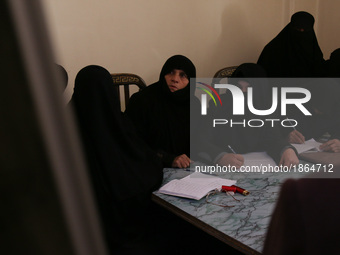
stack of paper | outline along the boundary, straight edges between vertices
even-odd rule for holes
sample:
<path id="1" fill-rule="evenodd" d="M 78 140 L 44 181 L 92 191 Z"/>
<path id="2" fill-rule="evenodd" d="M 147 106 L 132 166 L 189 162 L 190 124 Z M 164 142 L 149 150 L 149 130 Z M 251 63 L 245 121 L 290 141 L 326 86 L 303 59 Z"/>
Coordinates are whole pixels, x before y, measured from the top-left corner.
<path id="1" fill-rule="evenodd" d="M 226 179 L 224 179 L 209 175 L 200 173 L 199 172 L 195 172 L 185 178 L 173 180 L 163 186 L 159 190 L 159 192 L 164 194 L 176 196 L 189 198 L 198 200 L 202 198 L 209 192 L 215 189 L 221 190 L 222 185 L 229 186 L 234 185 L 237 181 Z"/>

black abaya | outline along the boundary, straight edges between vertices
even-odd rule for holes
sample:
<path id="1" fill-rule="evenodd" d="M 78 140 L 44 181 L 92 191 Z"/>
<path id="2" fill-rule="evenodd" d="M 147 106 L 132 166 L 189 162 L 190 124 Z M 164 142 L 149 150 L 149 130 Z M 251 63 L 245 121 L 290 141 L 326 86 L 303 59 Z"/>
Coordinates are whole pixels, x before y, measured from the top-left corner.
<path id="1" fill-rule="evenodd" d="M 237 153 L 242 154 L 252 152 L 266 151 L 278 164 L 284 150 L 293 147 L 282 139 L 277 123 L 273 128 L 271 122 L 264 121 L 267 119 L 278 119 L 275 114 L 268 116 L 259 116 L 249 111 L 247 103 L 247 92 L 244 92 L 244 107 L 245 111 L 244 115 L 233 115 L 233 97 L 229 89 L 226 93 L 221 95 L 222 106 L 217 108 L 212 105 L 209 107 L 212 115 L 215 119 L 224 118 L 237 123 L 245 123 L 245 125 L 241 124 L 232 125 L 217 125 L 212 132 L 212 140 L 215 145 L 220 148 L 220 153 L 227 150 L 229 144 Z M 251 63 L 246 63 L 241 65 L 237 68 L 228 82 L 237 86 L 239 81 L 245 81 L 249 83 L 249 86 L 253 88 L 253 100 L 254 108 L 260 110 L 266 110 L 270 108 L 271 104 L 271 93 L 270 88 L 267 82 L 265 71 L 259 65 Z M 261 127 L 254 127 L 247 125 L 248 121 L 254 119 L 263 121 L 264 125 Z M 259 125 L 260 121 L 254 121 L 251 125 Z M 212 159 L 219 154 L 215 151 Z"/>
<path id="2" fill-rule="evenodd" d="M 177 156 L 185 154 L 190 158 L 190 78 L 195 78 L 196 74 L 195 65 L 187 58 L 180 55 L 175 55 L 167 60 L 162 69 L 160 74 L 159 81 L 151 85 L 139 92 L 134 94 L 130 100 L 125 113 L 129 116 L 135 125 L 138 131 L 151 148 L 156 152 L 162 160 L 164 167 L 171 167 L 173 161 Z M 174 69 L 183 70 L 186 74 L 189 80 L 189 84 L 184 88 L 175 92 L 171 92 L 168 87 L 164 77 Z"/>
<path id="3" fill-rule="evenodd" d="M 325 75 L 323 54 L 319 46 L 313 27 L 314 23 L 314 19 L 312 15 L 306 12 L 297 12 L 292 16 L 291 21 L 276 37 L 265 46 L 258 60 L 257 64 L 261 65 L 266 70 L 268 77 L 321 77 Z"/>
<path id="4" fill-rule="evenodd" d="M 329 60 L 326 61 L 326 77 L 335 77 L 340 78 L 340 48 L 338 48 L 331 53 Z M 336 81 L 339 82 L 339 79 Z"/>
<path id="5" fill-rule="evenodd" d="M 71 104 L 74 108 L 78 122 L 79 129 L 82 136 L 90 173 L 98 203 L 108 243 L 112 250 L 132 248 L 137 244 L 146 228 L 147 210 L 152 191 L 159 187 L 162 180 L 162 169 L 160 160 L 156 155 L 137 134 L 131 122 L 121 113 L 116 91 L 113 86 L 111 77 L 108 71 L 98 66 L 89 66 L 82 69 L 76 76 L 74 92 L 72 97 Z"/>
<path id="6" fill-rule="evenodd" d="M 312 115 L 306 116 L 297 109 L 295 108 L 291 109 L 291 112 L 288 112 L 289 116 L 297 120 L 298 122 L 296 129 L 303 134 L 306 140 L 313 138 L 317 140 L 318 139 L 327 132 L 333 138 L 340 139 L 340 107 L 339 98 L 340 92 L 339 87 L 335 80 L 328 78 L 312 80 L 309 84 L 308 88 L 311 93 L 311 100 L 306 104 L 306 108 L 310 111 Z"/>

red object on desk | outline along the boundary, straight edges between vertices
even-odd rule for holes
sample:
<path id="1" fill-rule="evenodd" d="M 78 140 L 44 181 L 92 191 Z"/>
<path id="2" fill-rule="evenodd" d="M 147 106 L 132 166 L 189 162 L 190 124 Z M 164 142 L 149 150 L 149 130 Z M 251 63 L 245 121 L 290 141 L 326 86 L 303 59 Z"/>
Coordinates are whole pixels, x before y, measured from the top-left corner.
<path id="1" fill-rule="evenodd" d="M 245 196 L 250 194 L 250 192 L 244 189 L 234 185 L 230 186 L 222 186 L 222 187 L 221 191 L 225 191 L 226 192 L 230 191 L 235 193 L 236 192 L 241 194 Z"/>

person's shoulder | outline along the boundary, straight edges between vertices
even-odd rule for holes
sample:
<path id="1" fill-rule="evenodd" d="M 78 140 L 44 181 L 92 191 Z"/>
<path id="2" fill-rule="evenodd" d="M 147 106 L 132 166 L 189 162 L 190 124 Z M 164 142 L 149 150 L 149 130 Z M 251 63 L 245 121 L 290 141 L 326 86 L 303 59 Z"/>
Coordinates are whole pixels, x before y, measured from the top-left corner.
<path id="1" fill-rule="evenodd" d="M 281 188 L 281 193 L 286 193 L 288 194 L 292 192 L 290 191 L 297 189 L 297 180 L 291 179 L 287 179 L 283 184 Z"/>
<path id="2" fill-rule="evenodd" d="M 273 55 L 281 53 L 280 49 L 281 50 L 284 49 L 285 45 L 285 43 L 283 43 L 281 39 L 276 37 L 277 38 L 274 38 L 264 47 L 263 52 L 269 54 Z"/>
<path id="3" fill-rule="evenodd" d="M 155 95 L 159 93 L 159 89 L 160 87 L 157 81 L 156 83 L 154 83 L 150 85 L 149 85 L 143 89 L 138 92 L 133 95 L 135 95 L 139 97 L 146 97 Z"/>
<path id="4" fill-rule="evenodd" d="M 130 109 L 132 106 L 136 107 L 140 107 L 141 104 L 144 107 L 151 104 L 159 95 L 158 83 L 154 83 L 137 92 L 132 95 L 129 101 Z"/>
<path id="5" fill-rule="evenodd" d="M 291 179 L 286 180 L 282 185 L 281 194 L 282 196 L 291 198 L 296 196 L 298 200 L 308 204 L 314 204 L 313 200 L 327 201 L 332 199 L 334 200 L 338 200 L 337 195 L 337 191 L 340 184 L 340 179 L 324 178 L 321 177 L 325 177 L 320 174 L 321 178 L 302 178 L 297 180 Z M 325 197 L 323 192 L 318 192 L 319 189 L 327 189 L 329 194 Z M 313 196 L 310 195 L 313 194 Z"/>

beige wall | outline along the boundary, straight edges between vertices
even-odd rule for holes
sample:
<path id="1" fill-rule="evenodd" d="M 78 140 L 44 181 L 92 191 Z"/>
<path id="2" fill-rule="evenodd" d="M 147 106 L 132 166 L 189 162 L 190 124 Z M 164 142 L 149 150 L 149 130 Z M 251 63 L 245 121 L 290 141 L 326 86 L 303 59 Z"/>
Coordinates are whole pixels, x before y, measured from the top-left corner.
<path id="1" fill-rule="evenodd" d="M 175 54 L 183 54 L 190 58 L 196 66 L 198 77 L 211 77 L 218 69 L 231 65 L 237 65 L 244 62 L 256 62 L 262 49 L 289 21 L 291 14 L 297 11 L 304 10 L 313 14 L 316 20 L 315 29 L 322 49 L 327 59 L 331 51 L 340 46 L 340 24 L 337 12 L 340 6 L 340 1 L 330 0 L 200 0 L 43 0 L 46 11 L 46 15 L 57 56 L 57 62 L 65 67 L 69 75 L 69 84 L 65 94 L 67 100 L 71 97 L 76 73 L 83 67 L 90 64 L 102 65 L 111 72 L 130 72 L 138 74 L 149 84 L 158 80 L 160 70 L 166 59 Z"/>

